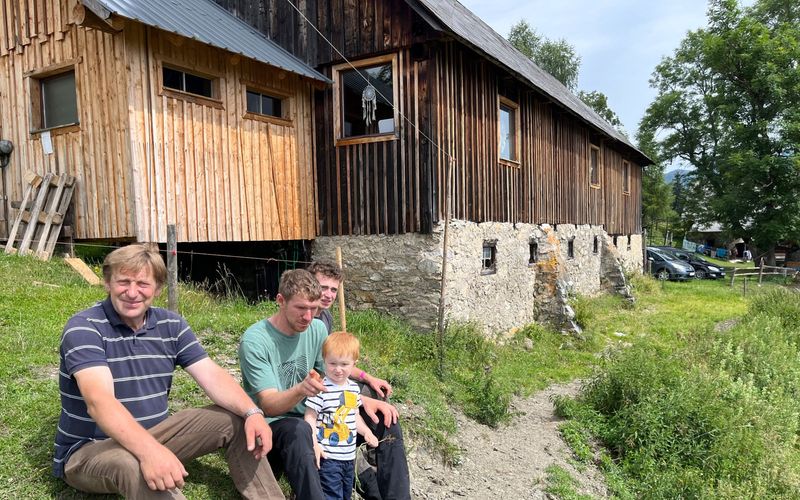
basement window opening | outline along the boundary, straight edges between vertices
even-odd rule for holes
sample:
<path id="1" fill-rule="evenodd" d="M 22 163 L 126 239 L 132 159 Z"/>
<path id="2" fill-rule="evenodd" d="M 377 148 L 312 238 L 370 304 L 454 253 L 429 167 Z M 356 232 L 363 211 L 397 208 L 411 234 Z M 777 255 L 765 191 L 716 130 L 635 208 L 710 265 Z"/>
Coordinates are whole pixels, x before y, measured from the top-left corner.
<path id="1" fill-rule="evenodd" d="M 627 250 L 631 250 L 631 234 L 627 235 Z"/>
<path id="2" fill-rule="evenodd" d="M 570 239 L 569 238 L 568 245 L 567 253 L 569 259 L 574 259 L 574 237 Z"/>
<path id="3" fill-rule="evenodd" d="M 538 243 L 536 242 L 530 242 L 529 245 L 529 259 L 528 264 L 530 265 L 535 264 L 538 260 Z"/>
<path id="4" fill-rule="evenodd" d="M 595 235 L 593 241 L 593 253 L 596 254 L 599 252 L 599 237 Z"/>
<path id="5" fill-rule="evenodd" d="M 483 275 L 496 273 L 496 240 L 483 241 L 482 260 L 482 268 L 481 273 Z"/>
<path id="6" fill-rule="evenodd" d="M 614 247 L 618 248 L 618 239 L 617 235 L 614 235 L 613 238 L 613 243 Z"/>

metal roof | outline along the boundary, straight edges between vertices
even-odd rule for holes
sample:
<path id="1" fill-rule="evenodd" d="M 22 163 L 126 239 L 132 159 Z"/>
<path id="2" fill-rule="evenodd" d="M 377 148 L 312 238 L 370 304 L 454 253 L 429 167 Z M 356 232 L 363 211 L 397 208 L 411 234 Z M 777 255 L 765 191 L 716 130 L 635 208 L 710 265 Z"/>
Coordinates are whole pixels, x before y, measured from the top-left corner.
<path id="1" fill-rule="evenodd" d="M 578 117 L 614 140 L 633 150 L 640 158 L 642 164 L 654 163 L 647 156 L 636 148 L 626 136 L 612 126 L 555 78 L 540 68 L 532 61 L 520 52 L 509 42 L 469 10 L 456 0 L 411 0 L 409 4 L 417 3 L 425 8 L 457 38 L 520 77 L 561 105 L 573 112 Z M 432 25 L 436 30 L 441 27 Z"/>
<path id="2" fill-rule="evenodd" d="M 113 14 L 140 22 L 146 25 L 189 38 L 321 82 L 330 83 L 329 79 L 306 64 L 210 0 L 81 0 L 86 7 L 102 17 L 107 17 L 98 12 L 98 5 Z"/>

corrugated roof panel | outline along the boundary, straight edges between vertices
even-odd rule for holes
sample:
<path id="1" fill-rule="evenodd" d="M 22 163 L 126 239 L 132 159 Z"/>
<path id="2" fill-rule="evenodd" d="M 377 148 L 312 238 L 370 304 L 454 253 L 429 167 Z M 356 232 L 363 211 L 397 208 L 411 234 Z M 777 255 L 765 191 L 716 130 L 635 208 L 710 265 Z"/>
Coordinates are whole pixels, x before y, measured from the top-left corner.
<path id="1" fill-rule="evenodd" d="M 98 3 L 113 14 L 173 33 L 259 61 L 314 80 L 330 83 L 330 80 L 267 38 L 250 26 L 238 19 L 210 0 L 94 0 L 85 4 Z"/>
<path id="2" fill-rule="evenodd" d="M 614 139 L 635 150 L 645 161 L 652 162 L 631 143 L 628 138 L 602 118 L 590 107 L 568 89 L 559 81 L 513 47 L 508 41 L 456 0 L 415 0 L 426 8 L 457 37 L 531 83 L 534 86 L 593 126 Z"/>

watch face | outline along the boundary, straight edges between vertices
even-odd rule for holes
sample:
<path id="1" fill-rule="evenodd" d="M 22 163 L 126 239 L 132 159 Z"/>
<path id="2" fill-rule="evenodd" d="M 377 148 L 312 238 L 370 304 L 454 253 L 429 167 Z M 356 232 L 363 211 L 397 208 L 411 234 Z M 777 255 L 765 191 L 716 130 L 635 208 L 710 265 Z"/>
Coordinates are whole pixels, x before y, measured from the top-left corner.
<path id="1" fill-rule="evenodd" d="M 365 87 L 362 93 L 362 99 L 369 101 L 374 100 L 376 96 L 375 89 L 372 85 L 367 85 L 369 86 Z"/>

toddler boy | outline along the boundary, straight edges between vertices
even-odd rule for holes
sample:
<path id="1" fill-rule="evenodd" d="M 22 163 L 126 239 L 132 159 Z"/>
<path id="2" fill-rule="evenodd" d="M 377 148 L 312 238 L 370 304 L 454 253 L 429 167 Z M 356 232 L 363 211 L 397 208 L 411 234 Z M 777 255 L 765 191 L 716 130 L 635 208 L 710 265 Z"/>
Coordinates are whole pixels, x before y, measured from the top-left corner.
<path id="1" fill-rule="evenodd" d="M 322 349 L 326 375 L 323 381 L 326 391 L 312 397 L 307 398 L 304 418 L 310 424 L 315 441 L 315 453 L 317 457 L 322 488 L 326 498 L 330 500 L 350 500 L 354 481 L 354 464 L 356 444 L 356 433 L 361 434 L 368 445 L 375 448 L 378 444 L 377 438 L 365 424 L 358 411 L 361 404 L 358 384 L 348 379 L 359 356 L 360 344 L 356 337 L 346 332 L 334 332 L 325 339 Z"/>

